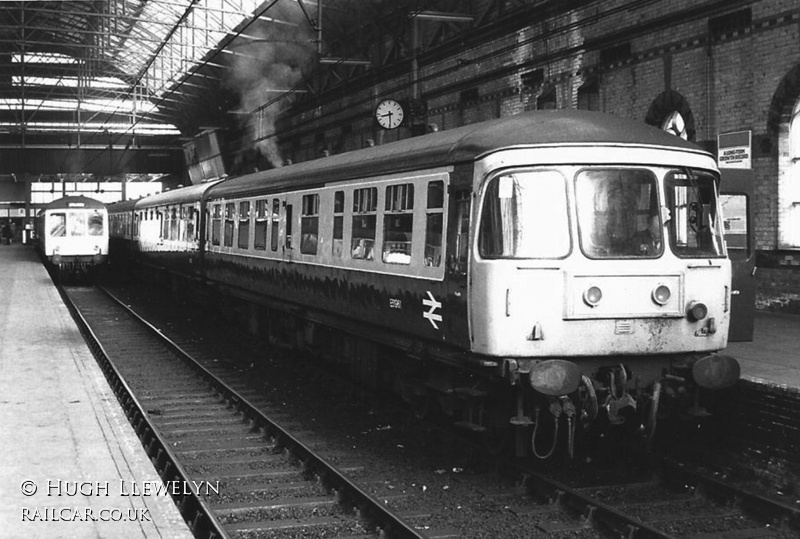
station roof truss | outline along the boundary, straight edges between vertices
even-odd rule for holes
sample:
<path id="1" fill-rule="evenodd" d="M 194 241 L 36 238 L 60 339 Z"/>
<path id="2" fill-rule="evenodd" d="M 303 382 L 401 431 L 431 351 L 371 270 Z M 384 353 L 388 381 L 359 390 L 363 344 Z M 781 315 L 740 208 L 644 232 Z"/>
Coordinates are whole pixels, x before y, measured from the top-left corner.
<path id="1" fill-rule="evenodd" d="M 349 81 L 384 68 L 443 42 L 464 31 L 521 9 L 529 9 L 532 3 L 522 0 L 271 0 L 16 0 L 0 2 L 0 146 L 18 148 L 53 145 L 68 148 L 101 148 L 181 147 L 181 141 L 211 128 L 229 128 L 250 120 L 272 104 L 282 108 L 319 99 L 321 94 L 347 85 Z"/>

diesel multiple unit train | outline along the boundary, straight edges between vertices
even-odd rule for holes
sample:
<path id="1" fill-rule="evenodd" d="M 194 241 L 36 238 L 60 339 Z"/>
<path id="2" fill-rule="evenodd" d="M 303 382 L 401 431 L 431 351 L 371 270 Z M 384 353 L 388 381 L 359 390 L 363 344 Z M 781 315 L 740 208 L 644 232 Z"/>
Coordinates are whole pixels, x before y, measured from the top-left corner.
<path id="1" fill-rule="evenodd" d="M 435 411 L 498 444 L 510 432 L 536 456 L 547 459 L 559 446 L 571 455 L 576 439 L 610 429 L 653 433 L 657 416 L 681 397 L 732 386 L 740 375 L 735 359 L 716 353 L 726 347 L 730 316 L 731 268 L 723 239 L 718 197 L 719 174 L 711 155 L 666 132 L 612 115 L 575 111 L 526 113 L 252 174 L 192 186 L 110 206 L 112 255 L 152 270 L 185 290 L 195 283 L 206 288 L 205 296 L 269 339 L 302 347 L 343 366 L 359 380 L 399 392 L 419 414 Z"/>
<path id="2" fill-rule="evenodd" d="M 108 256 L 109 240 L 109 231 L 108 214 L 105 204 L 97 200 L 83 196 L 67 196 L 51 202 L 38 212 L 35 223 L 36 247 L 48 266 L 54 270 L 61 279 L 73 278 L 86 275 L 105 262 Z"/>

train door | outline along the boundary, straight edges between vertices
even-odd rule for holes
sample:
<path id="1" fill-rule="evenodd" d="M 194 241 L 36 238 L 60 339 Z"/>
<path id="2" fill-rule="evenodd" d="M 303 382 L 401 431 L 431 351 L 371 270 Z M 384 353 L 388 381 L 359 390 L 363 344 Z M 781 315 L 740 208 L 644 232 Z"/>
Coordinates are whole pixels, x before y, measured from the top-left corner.
<path id="1" fill-rule="evenodd" d="M 446 274 L 445 279 L 446 295 L 445 306 L 447 313 L 445 321 L 451 342 L 470 347 L 470 337 L 468 323 L 468 272 L 471 208 L 471 185 L 472 169 L 470 167 L 463 171 L 457 171 L 451 177 L 447 225 Z"/>
<path id="2" fill-rule="evenodd" d="M 731 321 L 728 341 L 733 342 L 752 341 L 755 309 L 755 248 L 753 238 L 752 202 L 753 188 L 753 172 L 748 169 L 721 169 L 721 178 L 720 197 L 724 222 L 724 234 L 732 267 L 731 304 Z"/>

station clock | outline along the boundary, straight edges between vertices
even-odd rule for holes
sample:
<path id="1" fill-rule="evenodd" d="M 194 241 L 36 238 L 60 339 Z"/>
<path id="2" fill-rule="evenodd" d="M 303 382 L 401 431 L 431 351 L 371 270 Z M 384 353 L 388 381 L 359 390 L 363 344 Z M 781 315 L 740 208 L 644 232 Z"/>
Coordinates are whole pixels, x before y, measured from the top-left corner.
<path id="1" fill-rule="evenodd" d="M 385 129 L 395 129 L 401 125 L 405 117 L 405 111 L 403 105 L 394 99 L 386 99 L 379 103 L 375 110 L 375 117 L 379 125 Z"/>

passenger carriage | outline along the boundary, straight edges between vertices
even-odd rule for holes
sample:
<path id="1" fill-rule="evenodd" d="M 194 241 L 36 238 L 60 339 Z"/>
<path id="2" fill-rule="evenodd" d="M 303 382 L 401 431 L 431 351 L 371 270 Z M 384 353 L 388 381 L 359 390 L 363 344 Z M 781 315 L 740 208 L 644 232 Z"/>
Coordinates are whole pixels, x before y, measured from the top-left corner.
<path id="1" fill-rule="evenodd" d="M 194 204 L 202 219 L 196 252 L 180 254 L 178 246 L 168 244 L 172 228 L 163 221 L 149 234 L 139 227 L 141 251 L 165 251 L 175 264 L 193 257 L 191 272 L 224 289 L 231 304 L 239 304 L 249 326 L 315 350 L 345 364 L 361 379 L 393 386 L 422 413 L 436 405 L 476 432 L 511 424 L 526 432 L 547 422 L 552 436 L 559 431 L 551 426 L 567 419 L 571 433 L 579 422 L 636 428 L 644 421 L 653 425 L 662 383 L 677 384 L 689 389 L 730 387 L 739 377 L 737 362 L 716 352 L 725 348 L 730 314 L 730 264 L 726 256 L 717 195 L 719 175 L 711 155 L 676 137 L 644 125 L 608 115 L 576 111 L 546 111 L 500 119 L 222 181 L 207 188 L 196 186 L 165 196 L 183 197 L 163 206 L 169 219 L 182 218 L 177 208 Z M 156 197 L 137 202 L 135 212 L 154 210 Z"/>

